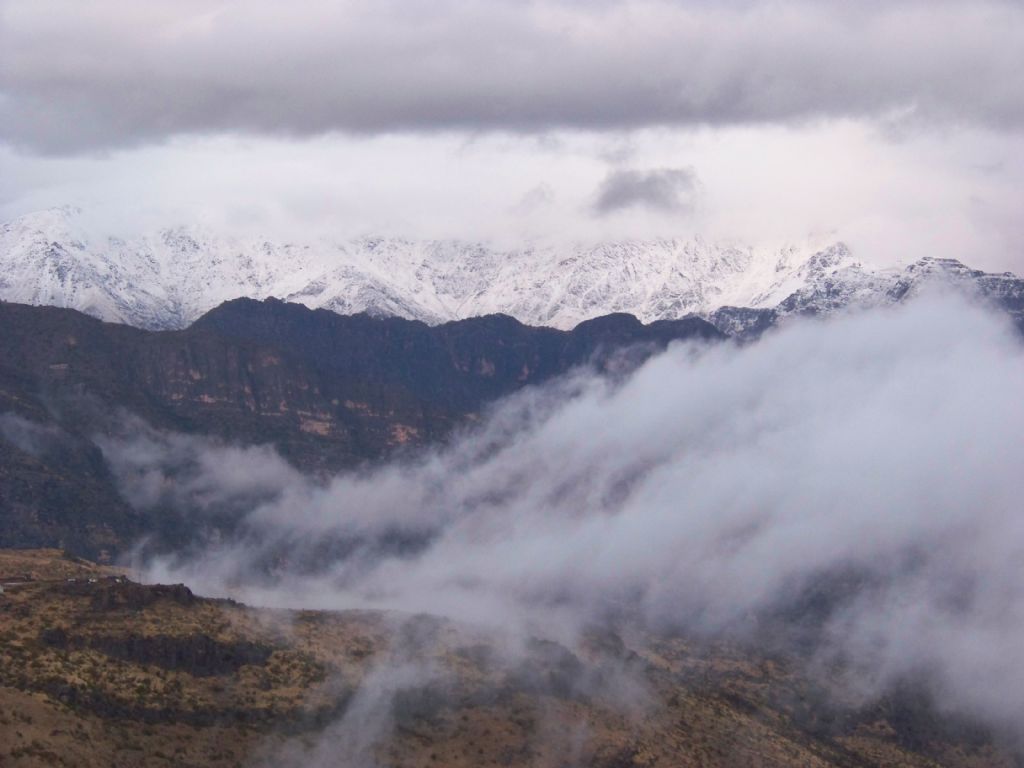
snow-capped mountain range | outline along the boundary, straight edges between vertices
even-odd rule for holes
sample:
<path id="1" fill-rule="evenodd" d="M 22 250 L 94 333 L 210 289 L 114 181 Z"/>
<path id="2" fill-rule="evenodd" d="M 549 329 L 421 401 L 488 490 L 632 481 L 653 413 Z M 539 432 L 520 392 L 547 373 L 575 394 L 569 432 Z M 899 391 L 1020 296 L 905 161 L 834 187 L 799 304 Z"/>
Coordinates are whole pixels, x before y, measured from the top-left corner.
<path id="1" fill-rule="evenodd" d="M 727 246 L 700 241 L 660 240 L 500 249 L 477 243 L 376 238 L 279 243 L 257 237 L 243 238 L 196 227 L 172 227 L 129 239 L 90 236 L 76 208 L 56 208 L 25 215 L 0 226 L 0 300 L 75 308 L 100 318 L 150 329 L 183 328 L 208 310 L 231 298 L 276 298 L 344 313 L 390 314 L 435 323 L 500 311 L 529 324 L 568 328 L 585 319 L 614 312 L 628 312 L 647 322 L 698 313 L 728 333 L 743 335 L 794 313 L 826 313 L 843 307 L 897 301 L 935 279 L 960 284 L 999 303 L 1020 321 L 1024 320 L 1024 282 L 1011 274 L 984 274 L 953 260 L 924 259 L 903 268 L 869 269 L 841 243 L 821 243 L 775 249 Z"/>

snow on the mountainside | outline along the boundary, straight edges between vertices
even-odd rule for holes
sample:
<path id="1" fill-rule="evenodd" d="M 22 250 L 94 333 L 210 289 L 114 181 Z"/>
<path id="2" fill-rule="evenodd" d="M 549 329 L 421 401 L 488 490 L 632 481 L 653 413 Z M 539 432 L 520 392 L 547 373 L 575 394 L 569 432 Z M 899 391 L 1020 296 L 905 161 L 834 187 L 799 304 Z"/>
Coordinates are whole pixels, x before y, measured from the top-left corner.
<path id="1" fill-rule="evenodd" d="M 481 243 L 374 238 L 276 243 L 256 236 L 238 237 L 197 226 L 169 228 L 129 239 L 88 234 L 77 209 L 61 208 L 26 215 L 0 226 L 0 299 L 76 308 L 101 318 L 148 328 L 180 328 L 226 300 L 244 296 L 260 299 L 271 296 L 346 313 L 392 314 L 434 323 L 501 311 L 525 322 L 567 328 L 593 316 L 628 311 L 646 322 L 696 313 L 707 316 L 724 306 L 771 310 L 778 316 L 895 300 L 938 275 L 974 282 L 1004 303 L 1024 302 L 1020 281 L 973 271 L 956 262 L 925 260 L 902 270 L 866 270 L 842 243 L 809 242 L 776 250 L 670 239 L 597 244 L 537 245 L 514 250 L 497 249 Z M 723 313 L 722 322 L 741 332 L 764 314 Z"/>

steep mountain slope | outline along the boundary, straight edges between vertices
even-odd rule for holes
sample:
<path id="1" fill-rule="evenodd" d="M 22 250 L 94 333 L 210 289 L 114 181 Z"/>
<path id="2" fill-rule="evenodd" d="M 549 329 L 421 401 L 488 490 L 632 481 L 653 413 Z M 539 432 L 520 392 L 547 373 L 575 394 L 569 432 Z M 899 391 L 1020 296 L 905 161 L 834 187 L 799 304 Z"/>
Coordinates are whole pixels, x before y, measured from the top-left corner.
<path id="1" fill-rule="evenodd" d="M 792 315 L 825 315 L 847 308 L 866 308 L 899 302 L 928 290 L 957 290 L 989 303 L 1006 312 L 1019 328 L 1024 332 L 1024 281 L 1009 273 L 993 274 L 971 269 L 958 261 L 950 259 L 925 258 L 900 270 L 867 271 L 857 264 L 849 262 L 848 252 L 841 246 L 835 246 L 814 255 L 796 271 L 794 280 L 775 295 L 787 294 L 777 304 L 755 303 L 748 306 L 724 306 L 703 315 L 725 334 L 742 337 L 756 335 L 772 325 Z"/>
<path id="2" fill-rule="evenodd" d="M 102 322 L 72 310 L 0 303 L 0 480 L 0 546 L 66 545 L 94 557 L 123 546 L 156 524 L 131 508 L 121 497 L 94 441 L 96 434 L 125 428 L 125 412 L 153 427 L 186 434 L 201 434 L 246 445 L 270 444 L 303 470 L 329 472 L 443 439 L 498 398 L 588 363 L 613 373 L 636 364 L 674 340 L 714 340 L 722 337 L 713 326 L 697 318 L 644 325 L 629 315 L 614 315 L 585 322 L 571 332 L 525 326 L 508 316 L 489 316 L 435 326 L 403 319 L 348 316 L 279 301 L 239 299 L 210 312 L 185 331 L 153 332 Z"/>
<path id="3" fill-rule="evenodd" d="M 771 250 L 669 240 L 497 249 L 478 243 L 371 238 L 275 243 L 258 237 L 238 238 L 196 227 L 167 229 L 127 240 L 91 235 L 74 209 L 55 209 L 24 216 L 0 226 L 0 298 L 13 302 L 74 308 L 100 318 L 150 329 L 181 329 L 223 301 L 243 296 L 260 299 L 271 296 L 345 314 L 364 312 L 416 319 L 430 324 L 494 313 L 508 314 L 530 324 L 569 328 L 588 318 L 625 311 L 647 322 L 696 314 L 710 318 L 728 333 L 747 333 L 788 314 L 829 312 L 844 306 L 893 301 L 927 283 L 951 279 L 1007 305 L 1018 319 L 1024 318 L 1024 282 L 1009 275 L 986 275 L 954 262 L 926 259 L 904 269 L 872 270 L 864 267 L 842 243 L 822 243 Z M 736 307 L 758 311 L 737 312 Z"/>
<path id="4" fill-rule="evenodd" d="M 0 764 L 7 766 L 310 766 L 314 765 L 447 766 L 593 766 L 600 768 L 676 766 L 843 766 L 963 767 L 1015 765 L 1014 759 L 985 728 L 942 714 L 924 694 L 908 686 L 879 701 L 844 705 L 829 695 L 829 679 L 807 674 L 799 659 L 732 644 L 699 642 L 680 636 L 630 630 L 626 641 L 614 626 L 591 629 L 571 645 L 531 636 L 516 643 L 486 630 L 429 616 L 367 611 L 328 612 L 259 610 L 232 601 L 201 598 L 182 585 L 138 585 L 121 572 L 47 551 L 0 552 L 0 581 L 9 584 L 0 601 Z"/>

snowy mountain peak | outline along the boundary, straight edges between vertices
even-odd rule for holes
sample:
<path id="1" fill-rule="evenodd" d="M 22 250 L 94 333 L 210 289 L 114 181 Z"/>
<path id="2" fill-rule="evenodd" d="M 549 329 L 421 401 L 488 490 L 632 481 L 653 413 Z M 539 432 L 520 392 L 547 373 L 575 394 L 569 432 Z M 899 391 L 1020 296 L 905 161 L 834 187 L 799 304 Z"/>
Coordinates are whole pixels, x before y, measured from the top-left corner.
<path id="1" fill-rule="evenodd" d="M 242 296 L 260 299 L 271 296 L 344 313 L 392 314 L 435 323 L 481 314 L 506 313 L 526 323 L 567 328 L 594 316 L 626 311 L 647 322 L 697 313 L 718 320 L 733 333 L 748 328 L 747 315 L 721 313 L 724 307 L 752 308 L 761 323 L 769 310 L 776 317 L 795 312 L 827 312 L 849 304 L 899 299 L 918 283 L 935 278 L 975 281 L 1002 296 L 1013 297 L 1020 284 L 1011 276 L 985 275 L 952 260 L 925 259 L 902 270 L 868 270 L 842 242 L 816 243 L 773 249 L 668 239 L 590 244 L 533 245 L 519 249 L 498 249 L 483 243 L 377 237 L 280 243 L 259 236 L 239 237 L 196 226 L 175 226 L 131 237 L 99 235 L 89 231 L 78 208 L 66 207 L 28 214 L 0 226 L 0 299 L 75 308 L 101 318 L 148 328 L 181 328 L 221 302 Z"/>

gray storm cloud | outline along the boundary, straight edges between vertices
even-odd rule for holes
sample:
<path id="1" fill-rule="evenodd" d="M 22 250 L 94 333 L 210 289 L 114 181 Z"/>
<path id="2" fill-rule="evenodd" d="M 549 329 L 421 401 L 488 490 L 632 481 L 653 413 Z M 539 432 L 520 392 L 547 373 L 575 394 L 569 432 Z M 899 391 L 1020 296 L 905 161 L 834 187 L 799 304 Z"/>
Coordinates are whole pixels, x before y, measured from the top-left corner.
<path id="1" fill-rule="evenodd" d="M 297 9 L 273 0 L 228 3 L 211 0 L 165 0 L 127 4 L 110 0 L 4 0 L 0 6 L 0 138 L 9 143 L 51 153 L 161 141 L 173 135 L 248 132 L 293 135 L 352 132 L 467 130 L 628 129 L 651 126 L 788 122 L 827 117 L 903 118 L 1018 128 L 1024 123 L 1024 7 L 1010 0 L 868 3 L 789 1 L 712 3 L 651 0 L 588 3 L 553 0 L 549 2 L 316 0 Z"/>
<path id="2" fill-rule="evenodd" d="M 748 632 L 751 617 L 795 616 L 811 591 L 825 594 L 832 607 L 820 617 L 819 657 L 842 657 L 868 694 L 909 676 L 925 675 L 947 704 L 1016 729 L 1024 716 L 1024 479 L 1018 467 L 1024 451 L 1024 344 L 1001 318 L 957 299 L 931 297 L 897 309 L 872 311 L 824 322 L 798 321 L 752 346 L 674 347 L 619 384 L 582 375 L 553 387 L 524 393 L 497 408 L 484 427 L 416 460 L 316 483 L 263 465 L 272 459 L 263 453 L 251 483 L 263 496 L 246 517 L 245 534 L 196 558 L 150 560 L 150 578 L 185 580 L 200 589 L 264 604 L 329 608 L 377 606 L 430 612 L 493 625 L 556 633 L 616 612 L 653 625 L 705 632 Z M 195 442 L 197 474 L 183 481 L 199 487 L 216 484 L 221 461 L 229 468 L 226 496 L 249 494 L 236 450 Z M 293 563 L 318 563 L 302 573 L 261 571 L 262 563 L 283 551 Z M 105 449 L 115 465 L 136 451 L 126 444 Z M 326 558 L 321 544 L 332 539 L 354 544 Z M 395 536 L 416 546 L 387 548 Z M 268 477 L 279 484 L 268 497 Z"/>
<path id="3" fill-rule="evenodd" d="M 669 213 L 682 213 L 691 209 L 693 196 L 696 190 L 697 180 L 695 172 L 691 169 L 657 169 L 645 171 L 629 169 L 612 171 L 601 184 L 594 206 L 594 213 L 604 215 L 628 208 L 641 207 Z"/>

